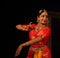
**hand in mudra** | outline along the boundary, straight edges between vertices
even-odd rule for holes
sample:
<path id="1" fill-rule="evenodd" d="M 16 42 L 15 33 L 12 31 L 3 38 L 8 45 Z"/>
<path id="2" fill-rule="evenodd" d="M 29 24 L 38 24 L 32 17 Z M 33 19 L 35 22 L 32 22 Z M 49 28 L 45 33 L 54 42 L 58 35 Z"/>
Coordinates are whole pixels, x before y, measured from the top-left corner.
<path id="1" fill-rule="evenodd" d="M 29 28 L 32 29 L 33 29 L 32 24 L 32 22 L 29 23 Z"/>
<path id="2" fill-rule="evenodd" d="M 30 22 L 29 25 L 29 27 L 32 27 L 32 24 L 31 26 L 32 22 Z"/>
<path id="3" fill-rule="evenodd" d="M 20 53 L 23 47 L 21 44 L 17 49 L 15 55 L 16 58 Z"/>

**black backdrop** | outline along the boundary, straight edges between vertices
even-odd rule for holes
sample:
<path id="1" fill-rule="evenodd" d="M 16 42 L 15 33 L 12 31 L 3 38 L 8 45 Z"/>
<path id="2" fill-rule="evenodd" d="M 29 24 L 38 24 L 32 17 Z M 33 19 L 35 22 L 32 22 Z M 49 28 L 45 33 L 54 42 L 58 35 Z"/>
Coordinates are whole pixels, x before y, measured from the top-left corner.
<path id="1" fill-rule="evenodd" d="M 16 49 L 18 46 L 20 44 L 24 42 L 28 41 L 28 32 L 18 31 L 15 27 L 16 25 L 20 23 L 21 24 L 26 24 L 27 22 L 27 24 L 32 21 L 33 22 L 35 23 L 36 21 L 36 17 L 37 11 L 38 11 L 43 8 L 47 9 L 49 11 L 60 11 L 59 6 L 59 1 L 58 0 L 56 1 L 50 1 L 52 0 L 48 1 L 49 0 L 43 1 L 44 0 L 40 1 L 35 0 L 31 1 L 32 0 L 28 1 L 22 1 L 24 0 L 20 1 L 22 0 L 18 1 L 7 1 L 9 2 L 4 5 L 5 9 L 5 16 L 7 20 L 5 21 L 7 21 L 7 25 L 4 27 L 7 27 L 6 31 L 7 30 L 8 31 L 6 39 L 4 39 L 3 43 L 4 41 L 3 46 L 6 46 L 4 47 L 3 47 L 2 54 L 3 54 L 5 55 L 1 55 L 5 58 L 5 56 L 9 58 L 14 58 L 14 54 L 16 50 Z M 52 18 L 52 27 L 51 25 L 52 33 L 52 57 L 55 58 L 57 57 L 55 56 L 60 56 L 56 54 L 59 52 L 59 31 L 60 19 L 54 18 Z M 27 54 L 28 48 L 30 47 L 25 47 L 22 49 L 21 56 L 20 54 L 18 58 L 25 58 Z"/>

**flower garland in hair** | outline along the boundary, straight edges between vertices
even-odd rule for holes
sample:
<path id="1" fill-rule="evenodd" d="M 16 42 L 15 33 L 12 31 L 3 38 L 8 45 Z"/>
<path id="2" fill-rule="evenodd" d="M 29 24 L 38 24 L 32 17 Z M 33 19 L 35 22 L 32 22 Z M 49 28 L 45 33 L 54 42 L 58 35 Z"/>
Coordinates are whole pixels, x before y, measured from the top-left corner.
<path id="1" fill-rule="evenodd" d="M 46 11 L 45 9 L 41 10 L 39 12 L 40 14 L 43 10 Z"/>
<path id="2" fill-rule="evenodd" d="M 38 12 L 41 13 L 43 11 L 41 10 Z"/>

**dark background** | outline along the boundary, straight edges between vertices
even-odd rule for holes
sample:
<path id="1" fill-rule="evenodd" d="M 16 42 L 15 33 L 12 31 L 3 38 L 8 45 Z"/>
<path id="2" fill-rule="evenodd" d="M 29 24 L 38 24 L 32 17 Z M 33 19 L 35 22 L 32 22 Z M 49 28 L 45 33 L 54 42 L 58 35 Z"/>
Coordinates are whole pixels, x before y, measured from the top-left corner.
<path id="1" fill-rule="evenodd" d="M 37 12 L 41 9 L 45 9 L 49 11 L 54 11 L 52 12 L 56 11 L 54 12 L 60 12 L 60 2 L 57 0 L 52 0 L 54 1 L 48 0 L 29 0 L 25 1 L 27 0 L 24 0 L 20 1 L 22 0 L 18 1 L 13 1 L 9 0 L 11 1 L 5 1 L 4 6 L 5 10 L 5 14 L 4 15 L 6 19 L 3 21 L 7 21 L 4 23 L 7 24 L 3 26 L 6 28 L 6 33 L 3 35 L 6 35 L 6 39 L 3 39 L 3 45 L 2 43 L 3 48 L 2 49 L 2 53 L 1 53 L 3 57 L 1 58 L 6 58 L 4 57 L 9 58 L 14 58 L 14 54 L 16 50 L 16 49 L 18 46 L 20 44 L 29 40 L 28 36 L 28 32 L 18 31 L 15 27 L 16 25 L 20 23 L 21 24 L 27 24 L 32 21 L 34 24 L 36 21 L 36 16 Z M 56 55 L 58 58 L 60 50 L 59 45 L 59 40 L 60 36 L 59 38 L 59 33 L 60 27 L 59 29 L 60 23 L 60 19 L 54 18 L 52 18 L 51 23 L 52 23 L 51 27 L 52 31 L 52 35 L 51 33 L 52 37 L 52 46 L 51 44 L 52 50 L 52 58 L 56 58 Z M 22 50 L 21 55 L 18 56 L 18 58 L 25 58 L 27 54 L 27 52 L 29 47 L 24 47 Z M 7 36 L 6 34 L 7 32 Z"/>

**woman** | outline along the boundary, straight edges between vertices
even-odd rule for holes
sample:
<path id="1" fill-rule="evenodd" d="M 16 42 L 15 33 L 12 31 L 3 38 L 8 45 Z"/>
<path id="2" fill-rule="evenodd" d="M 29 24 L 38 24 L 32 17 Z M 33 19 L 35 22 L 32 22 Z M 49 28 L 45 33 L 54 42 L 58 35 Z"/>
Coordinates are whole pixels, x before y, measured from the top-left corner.
<path id="1" fill-rule="evenodd" d="M 19 46 L 16 51 L 15 56 L 16 58 L 20 53 L 21 51 L 24 46 L 30 46 L 27 57 L 25 58 L 51 58 L 51 55 L 50 50 L 46 44 L 50 36 L 51 32 L 51 30 L 48 26 L 48 20 L 49 22 L 48 18 L 48 14 L 46 10 L 44 9 L 42 10 L 40 10 L 37 15 L 37 24 L 33 24 L 29 23 L 28 25 L 19 25 L 21 24 L 17 25 L 16 24 L 16 28 L 19 30 L 28 31 L 30 31 L 29 34 L 30 41 L 28 41 L 20 45 Z"/>

